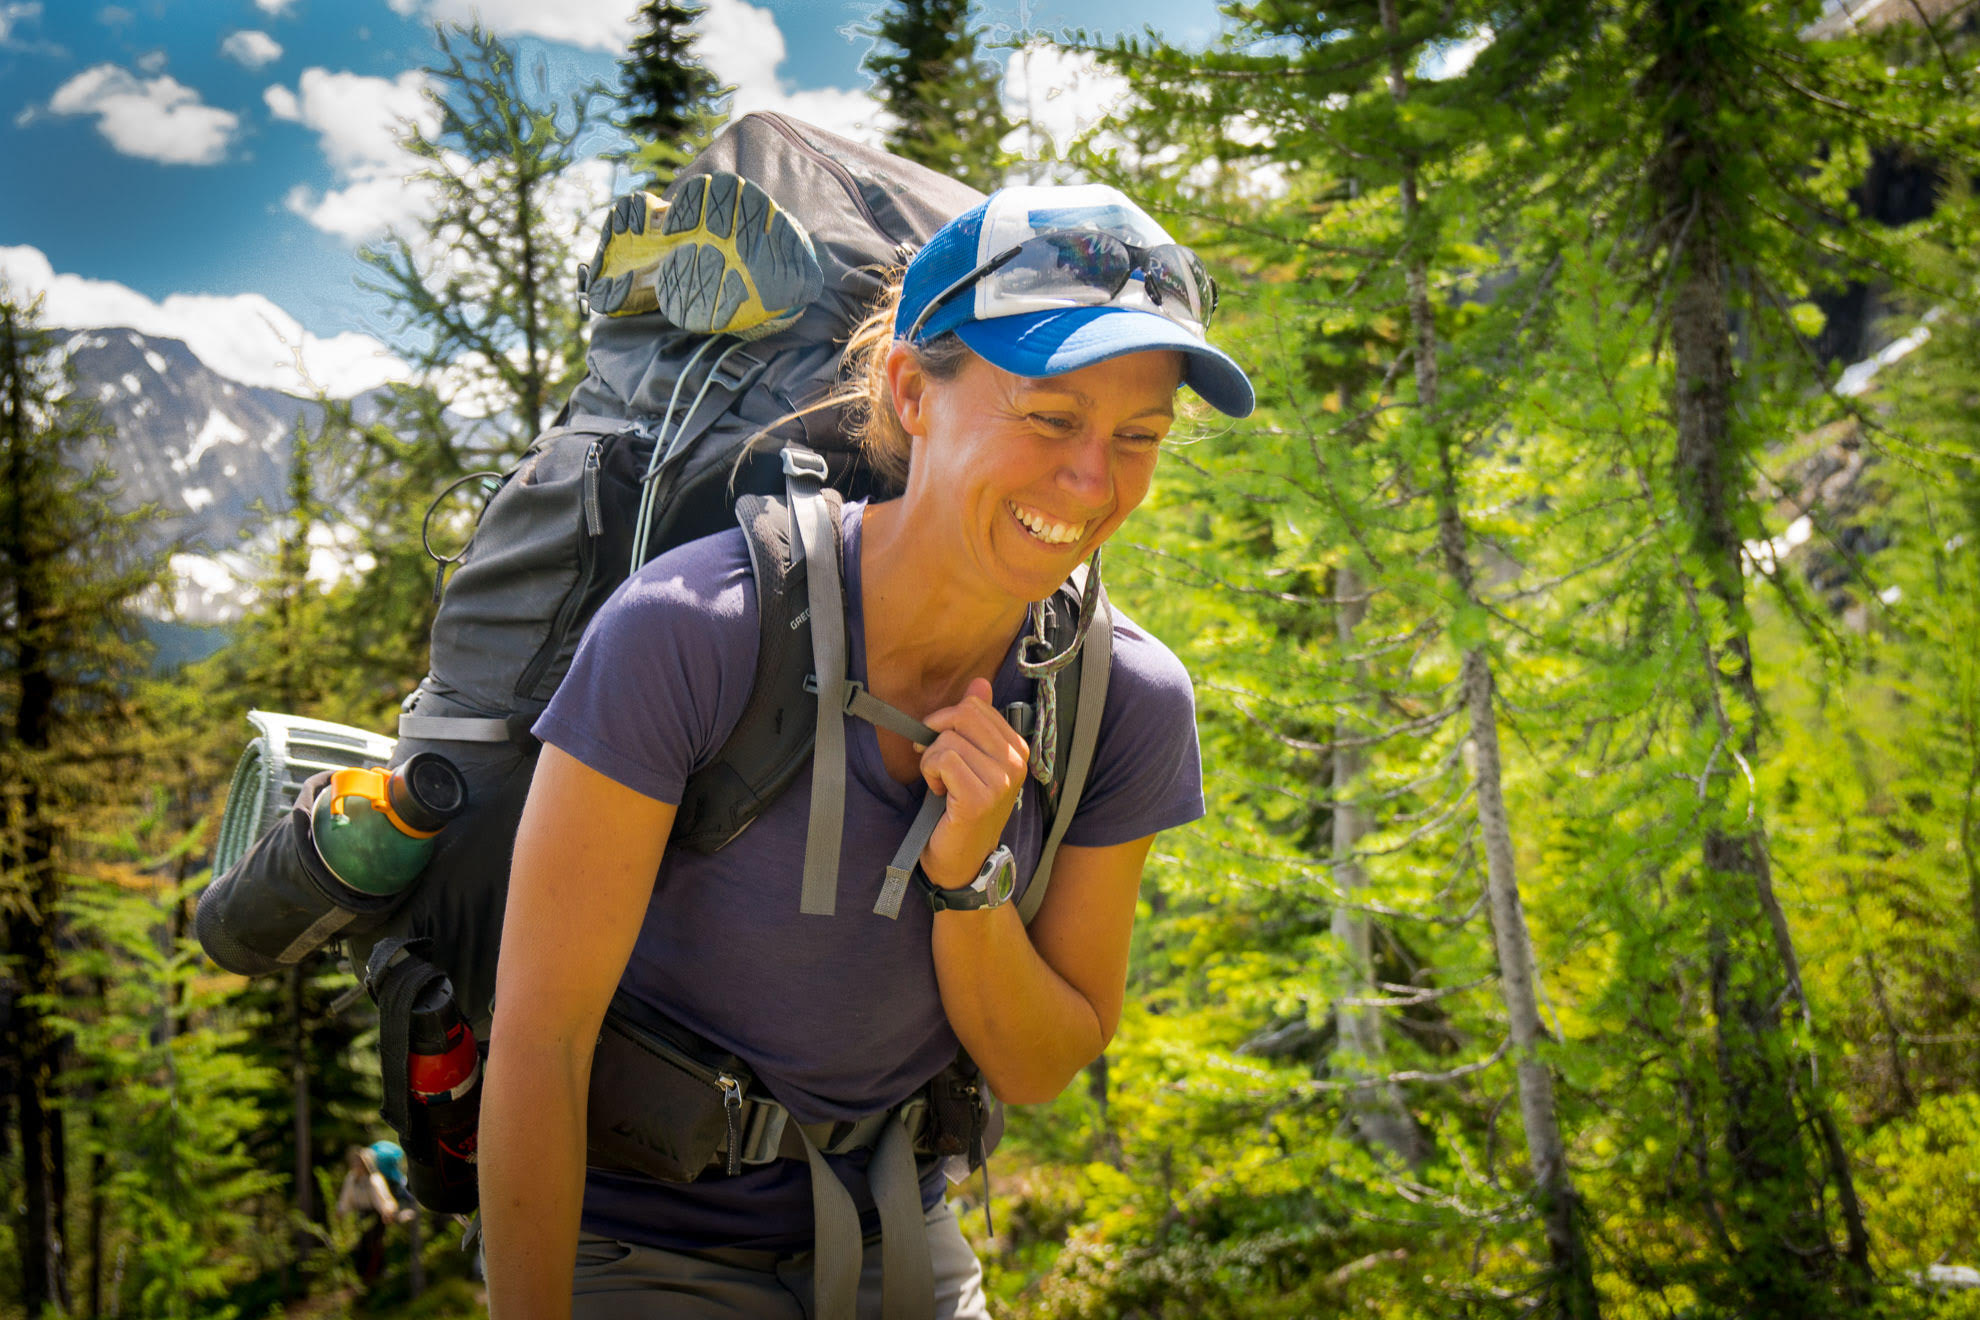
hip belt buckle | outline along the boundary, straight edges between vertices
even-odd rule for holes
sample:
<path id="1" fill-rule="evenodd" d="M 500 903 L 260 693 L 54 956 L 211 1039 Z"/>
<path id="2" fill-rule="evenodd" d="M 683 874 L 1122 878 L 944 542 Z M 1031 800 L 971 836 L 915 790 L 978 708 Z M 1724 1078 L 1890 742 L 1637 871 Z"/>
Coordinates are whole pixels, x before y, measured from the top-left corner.
<path id="1" fill-rule="evenodd" d="M 789 1118 L 789 1112 L 780 1103 L 759 1100 L 750 1106 L 744 1120 L 740 1145 L 740 1161 L 746 1165 L 763 1165 L 778 1158 L 785 1128 Z"/>

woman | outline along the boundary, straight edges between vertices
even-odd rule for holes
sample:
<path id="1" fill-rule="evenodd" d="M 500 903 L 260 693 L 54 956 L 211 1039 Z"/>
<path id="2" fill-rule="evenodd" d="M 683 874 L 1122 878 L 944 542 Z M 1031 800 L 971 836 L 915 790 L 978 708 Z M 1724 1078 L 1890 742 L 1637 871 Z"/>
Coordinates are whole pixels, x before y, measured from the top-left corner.
<path id="1" fill-rule="evenodd" d="M 733 727 L 751 685 L 757 639 L 750 564 L 740 532 L 693 542 L 651 561 L 601 610 L 537 732 L 545 744 L 517 839 L 481 1128 L 481 1201 L 494 1315 L 813 1315 L 811 1174 L 791 1158 L 678 1184 L 586 1168 L 585 1102 L 593 1048 L 608 1001 L 620 989 L 742 1059 L 800 1123 L 856 1119 L 901 1104 L 965 1047 L 999 1098 L 1021 1104 L 1048 1101 L 1105 1048 L 1119 1020 L 1137 883 L 1154 834 L 1203 814 L 1189 677 L 1163 645 L 1116 617 L 1111 682 L 1090 778 L 1031 926 L 1007 904 L 934 911 L 987 876 L 1004 844 L 1027 876 L 1042 846 L 1038 784 L 1027 775 L 1027 746 L 999 711 L 1034 694 L 1015 656 L 1029 611 L 1111 536 L 1147 493 L 1181 383 L 1233 417 L 1251 410 L 1245 374 L 1203 338 L 1216 290 L 1195 259 L 1116 189 L 1006 188 L 931 238 L 850 348 L 864 368 L 864 448 L 877 469 L 904 482 L 901 498 L 844 509 L 842 559 L 852 678 L 937 732 L 927 747 L 858 722 L 849 727 L 841 889 L 880 875 L 928 792 L 945 803 L 919 864 L 934 903 L 909 903 L 892 922 L 848 901 L 830 918 L 798 911 L 810 792 L 807 771 L 730 846 L 708 856 L 665 848 L 684 780 Z M 984 1316 L 979 1270 L 943 1200 L 940 1165 L 918 1168 L 937 1316 Z M 866 1151 L 829 1161 L 872 1224 Z M 858 1275 L 859 1313 L 879 1314 L 886 1241 Z"/>

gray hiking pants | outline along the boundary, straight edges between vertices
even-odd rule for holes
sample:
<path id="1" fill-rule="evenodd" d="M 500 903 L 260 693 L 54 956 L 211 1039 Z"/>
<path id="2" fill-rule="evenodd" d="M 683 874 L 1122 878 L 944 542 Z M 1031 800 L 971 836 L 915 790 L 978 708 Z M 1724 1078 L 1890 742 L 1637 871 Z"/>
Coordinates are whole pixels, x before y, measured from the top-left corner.
<path id="1" fill-rule="evenodd" d="M 682 1253 L 631 1244 L 584 1232 L 579 1238 L 573 1292 L 572 1320 L 817 1320 L 813 1313 L 811 1253 L 779 1259 L 753 1252 Z M 953 1213 L 945 1202 L 927 1213 L 926 1222 L 936 1290 L 930 1320 L 989 1320 L 980 1265 L 963 1237 Z M 881 1316 L 881 1255 L 875 1239 L 864 1253 L 858 1293 L 858 1313 L 862 1320 Z"/>

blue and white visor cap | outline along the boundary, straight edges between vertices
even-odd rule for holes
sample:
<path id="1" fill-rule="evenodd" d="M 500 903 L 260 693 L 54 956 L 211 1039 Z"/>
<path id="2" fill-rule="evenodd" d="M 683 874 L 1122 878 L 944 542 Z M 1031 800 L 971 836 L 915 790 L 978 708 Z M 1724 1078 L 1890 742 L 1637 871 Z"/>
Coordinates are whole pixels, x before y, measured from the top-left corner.
<path id="1" fill-rule="evenodd" d="M 975 352 L 1003 370 L 1034 378 L 1056 375 L 1136 352 L 1167 349 L 1185 354 L 1183 382 L 1218 410 L 1236 418 L 1250 414 L 1255 402 L 1247 374 L 1229 357 L 1208 342 L 1203 325 L 1171 296 L 1165 305 L 1151 300 L 1140 276 L 1130 276 L 1116 294 L 1097 305 L 1092 290 L 1069 291 L 1027 262 L 1013 262 L 983 275 L 931 312 L 916 339 L 921 341 L 952 330 Z M 1105 184 L 1064 186 L 1026 185 L 1004 188 L 936 233 L 908 267 L 895 333 L 904 334 L 937 295 L 970 272 L 1035 236 L 1069 230 L 1090 230 L 1113 235 L 1140 249 L 1174 244 L 1172 236 L 1121 191 Z"/>

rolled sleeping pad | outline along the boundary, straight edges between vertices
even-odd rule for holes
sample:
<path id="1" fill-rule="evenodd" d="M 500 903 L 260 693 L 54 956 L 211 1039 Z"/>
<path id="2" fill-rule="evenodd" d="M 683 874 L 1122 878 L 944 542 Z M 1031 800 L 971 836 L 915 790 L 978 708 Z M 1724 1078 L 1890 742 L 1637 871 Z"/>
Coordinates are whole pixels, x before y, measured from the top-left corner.
<path id="1" fill-rule="evenodd" d="M 211 864 L 216 875 L 231 870 L 259 838 L 285 817 L 304 781 L 316 772 L 344 767 L 378 766 L 391 762 L 396 740 L 347 725 L 269 711 L 250 710 L 245 718 L 258 732 L 246 748 L 234 772 Z"/>
<path id="2" fill-rule="evenodd" d="M 311 817 L 318 794 L 328 789 L 335 771 L 324 770 L 305 780 L 287 814 L 266 831 L 237 863 L 207 886 L 200 899 L 194 921 L 195 934 L 209 957 L 224 969 L 249 976 L 270 974 L 292 966 L 332 938 L 372 931 L 402 903 L 408 890 L 385 894 L 366 894 L 340 882 L 323 861 L 314 841 Z"/>

